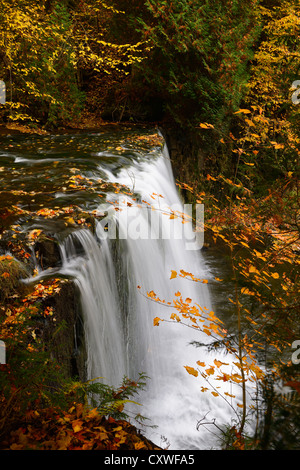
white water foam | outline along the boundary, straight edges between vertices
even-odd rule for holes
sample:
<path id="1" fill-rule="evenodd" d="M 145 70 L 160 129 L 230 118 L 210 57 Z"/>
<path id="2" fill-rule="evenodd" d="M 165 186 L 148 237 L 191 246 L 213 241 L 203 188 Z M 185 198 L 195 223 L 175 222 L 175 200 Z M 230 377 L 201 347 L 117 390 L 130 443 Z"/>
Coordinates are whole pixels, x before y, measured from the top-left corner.
<path id="1" fill-rule="evenodd" d="M 196 348 L 188 343 L 192 341 L 208 342 L 208 337 L 198 331 L 179 324 L 163 322 L 158 326 L 152 325 L 155 317 L 168 319 L 174 310 L 144 297 L 143 292 L 153 291 L 162 299 L 172 301 L 176 292 L 181 292 L 184 298 L 188 297 L 209 311 L 212 307 L 207 285 L 180 278 L 170 280 L 170 271 L 183 269 L 200 278 L 208 276 L 201 250 L 187 249 L 186 241 L 182 237 L 150 238 L 133 236 L 149 232 L 149 209 L 145 211 L 145 203 L 139 208 L 132 195 L 123 196 L 124 208 L 133 207 L 139 212 L 133 212 L 134 229 L 128 237 L 128 214 L 125 210 L 113 211 L 113 217 L 117 221 L 120 238 L 118 242 L 110 240 L 101 223 L 97 224 L 96 237 L 86 230 L 79 230 L 70 235 L 62 247 L 64 264 L 61 271 L 74 277 L 80 289 L 86 328 L 86 339 L 88 347 L 88 370 L 89 378 L 101 376 L 108 384 L 119 385 L 124 375 L 136 381 L 139 373 L 144 372 L 149 378 L 146 389 L 139 398 L 142 406 L 139 412 L 150 419 L 157 429 L 148 429 L 145 434 L 158 445 L 164 445 L 162 435 L 169 444 L 169 449 L 208 449 L 216 446 L 216 427 L 212 424 L 197 429 L 197 422 L 206 416 L 205 422 L 215 419 L 218 426 L 229 423 L 235 416 L 231 403 L 212 395 L 209 391 L 202 393 L 200 388 L 208 386 L 203 378 L 189 375 L 184 366 L 197 368 L 196 360 L 212 365 L 215 357 L 229 363 L 228 372 L 232 370 L 234 358 L 208 353 L 205 348 Z M 152 219 L 152 230 L 160 226 L 160 230 L 168 232 L 172 223 L 182 234 L 181 219 L 172 219 L 163 212 L 175 206 L 184 211 L 175 185 L 166 147 L 159 155 L 146 161 L 134 161 L 130 169 L 123 169 L 117 175 L 106 171 L 109 182 L 125 184 L 151 205 L 157 218 Z M 220 394 L 226 391 L 240 399 L 240 388 L 216 380 L 215 385 Z M 83 252 L 80 257 L 75 249 L 76 243 L 81 245 Z M 189 238 L 193 228 L 189 225 Z M 111 194 L 111 199 L 118 197 Z"/>

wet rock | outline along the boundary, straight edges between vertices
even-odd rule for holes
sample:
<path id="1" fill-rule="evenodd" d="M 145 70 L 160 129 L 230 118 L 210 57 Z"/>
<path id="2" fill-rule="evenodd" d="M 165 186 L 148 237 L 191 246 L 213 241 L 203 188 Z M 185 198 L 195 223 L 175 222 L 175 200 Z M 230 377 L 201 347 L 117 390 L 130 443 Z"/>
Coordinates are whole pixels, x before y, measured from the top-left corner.
<path id="1" fill-rule="evenodd" d="M 49 317 L 45 322 L 41 330 L 42 337 L 51 356 L 60 366 L 65 377 L 78 379 L 82 381 L 86 381 L 86 355 L 83 322 L 77 288 L 71 279 L 63 282 L 59 291 L 48 297 L 43 302 L 43 308 L 49 307 L 53 308 L 53 318 Z"/>
<path id="2" fill-rule="evenodd" d="M 57 241 L 53 238 L 44 235 L 38 239 L 35 244 L 34 249 L 37 259 L 42 269 L 46 269 L 50 267 L 55 267 L 61 264 L 61 260 L 59 246 Z"/>

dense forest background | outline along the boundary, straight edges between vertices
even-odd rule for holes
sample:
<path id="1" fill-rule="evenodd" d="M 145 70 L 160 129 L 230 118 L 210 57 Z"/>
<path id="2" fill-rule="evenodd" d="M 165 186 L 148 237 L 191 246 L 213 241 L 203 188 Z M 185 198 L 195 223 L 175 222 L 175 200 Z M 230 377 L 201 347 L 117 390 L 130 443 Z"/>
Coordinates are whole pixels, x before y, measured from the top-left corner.
<path id="1" fill-rule="evenodd" d="M 254 299 L 251 312 L 245 308 L 251 328 L 270 346 L 281 352 L 300 337 L 299 310 L 299 179 L 300 127 L 298 94 L 300 75 L 300 24 L 299 7 L 294 0 L 249 0 L 245 2 L 234 0 L 175 0 L 171 1 L 145 0 L 46 0 L 42 1 L 0 0 L 0 79 L 6 83 L 6 103 L 0 106 L 0 122 L 4 127 L 24 129 L 33 132 L 54 132 L 62 129 L 96 127 L 105 123 L 145 124 L 160 127 L 168 143 L 179 188 L 189 200 L 205 203 L 208 229 L 212 239 L 225 243 L 230 254 L 236 286 Z M 274 368 L 262 384 L 267 412 L 259 418 L 260 426 L 251 441 L 254 448 L 299 448 L 300 433 L 299 406 L 300 381 L 297 363 L 284 363 L 278 358 L 275 379 L 291 386 L 295 393 L 287 402 L 274 393 Z M 238 319 L 243 309 L 243 295 L 234 301 Z M 232 440 L 235 448 L 245 448 L 241 433 Z M 2 398 L 7 410 L 10 405 L 7 397 Z M 243 349 L 250 346 L 244 337 Z M 263 324 L 256 321 L 263 316 Z M 242 348 L 241 334 L 238 346 Z"/>
<path id="2" fill-rule="evenodd" d="M 227 165 L 232 169 L 232 154 L 219 141 L 235 130 L 240 136 L 245 130 L 245 122 L 236 113 L 240 107 L 250 107 L 251 113 L 262 113 L 268 138 L 275 141 L 279 133 L 279 140 L 297 138 L 298 110 L 292 101 L 292 84 L 298 79 L 299 63 L 299 49 L 298 45 L 299 19 L 295 2 L 287 1 L 261 1 L 189 2 L 185 0 L 173 2 L 141 1 L 55 1 L 49 0 L 44 2 L 1 1 L 0 52 L 0 77 L 7 86 L 7 103 L 0 108 L 0 120 L 5 123 L 20 122 L 35 128 L 57 129 L 64 126 L 104 121 L 121 122 L 149 122 L 158 123 L 175 136 L 183 153 L 188 151 L 190 160 L 194 160 L 192 172 L 205 170 L 205 165 L 223 171 Z M 272 177 L 294 169 L 295 158 L 273 158 L 274 148 L 260 159 L 260 172 L 265 175 L 264 160 L 269 164 L 268 173 Z M 214 126 L 215 132 L 204 132 L 198 125 L 205 122 Z"/>

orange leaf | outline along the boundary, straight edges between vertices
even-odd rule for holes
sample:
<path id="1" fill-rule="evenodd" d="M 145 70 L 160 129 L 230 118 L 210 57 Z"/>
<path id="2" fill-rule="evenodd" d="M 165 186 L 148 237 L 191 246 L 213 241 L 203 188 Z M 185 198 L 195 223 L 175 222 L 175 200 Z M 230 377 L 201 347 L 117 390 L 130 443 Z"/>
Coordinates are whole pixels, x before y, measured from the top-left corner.
<path id="1" fill-rule="evenodd" d="M 184 366 L 187 371 L 190 375 L 192 375 L 196 377 L 198 376 L 198 371 L 193 368 L 188 366 Z"/>
<path id="2" fill-rule="evenodd" d="M 134 445 L 135 450 L 146 449 L 146 447 L 144 443 L 142 442 L 144 441 L 139 441 L 141 442 L 136 442 Z"/>
<path id="3" fill-rule="evenodd" d="M 270 275 L 275 279 L 278 279 L 279 278 L 279 274 L 276 272 Z"/>
<path id="4" fill-rule="evenodd" d="M 78 432 L 82 429 L 82 425 L 84 423 L 80 420 L 74 420 L 76 421 L 72 422 L 72 426 L 73 430 L 76 434 Z"/>
<path id="5" fill-rule="evenodd" d="M 205 372 L 209 375 L 213 375 L 214 373 L 214 367 L 210 367 L 210 368 L 205 370 Z"/>
<path id="6" fill-rule="evenodd" d="M 228 365 L 228 363 L 224 363 L 220 361 L 219 361 L 216 359 L 214 359 L 214 364 L 218 367 L 220 367 L 222 365 Z"/>
<path id="7" fill-rule="evenodd" d="M 202 367 L 205 367 L 205 363 L 203 362 L 197 361 L 197 364 Z"/>
<path id="8" fill-rule="evenodd" d="M 170 279 L 176 278 L 177 276 L 177 272 L 173 270 L 171 271 L 171 275 Z"/>

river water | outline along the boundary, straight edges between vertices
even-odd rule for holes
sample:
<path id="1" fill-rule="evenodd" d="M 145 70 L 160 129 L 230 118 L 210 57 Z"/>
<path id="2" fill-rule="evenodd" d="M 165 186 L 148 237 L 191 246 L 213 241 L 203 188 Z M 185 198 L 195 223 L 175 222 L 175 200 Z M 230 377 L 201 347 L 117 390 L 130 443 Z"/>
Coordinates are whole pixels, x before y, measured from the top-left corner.
<path id="1" fill-rule="evenodd" d="M 217 430 L 213 423 L 223 426 L 235 418 L 235 403 L 241 400 L 240 388 L 229 383 L 209 380 L 218 396 L 202 391 L 208 384 L 200 375 L 196 377 L 188 373 L 185 366 L 197 368 L 197 360 L 210 366 L 216 356 L 205 347 L 195 348 L 190 342 L 210 343 L 209 337 L 193 328 L 166 321 L 174 311 L 168 304 L 181 294 L 200 306 L 206 315 L 212 311 L 225 315 L 221 308 L 223 303 L 214 281 L 228 270 L 227 262 L 208 251 L 201 250 L 203 238 L 196 235 L 190 222 L 180 216 L 187 211 L 176 188 L 168 151 L 162 139 L 155 131 L 123 129 L 116 131 L 111 129 L 70 134 L 38 136 L 27 135 L 1 136 L 0 153 L 1 209 L 12 208 L 4 221 L 11 224 L 12 234 L 27 234 L 37 229 L 55 237 L 59 243 L 62 262 L 57 268 L 60 275 L 73 278 L 79 289 L 84 320 L 88 356 L 87 363 L 88 379 L 101 377 L 104 382 L 117 387 L 124 376 L 137 381 L 140 372 L 149 376 L 146 388 L 137 399 L 141 404 L 132 406 L 150 421 L 155 427 L 147 427 L 142 431 L 156 444 L 173 449 L 209 449 L 218 447 Z M 171 277 L 172 270 L 189 272 L 208 283 L 193 282 L 186 277 Z M 233 371 L 234 359 L 218 352 L 218 359 L 228 363 L 228 371 Z M 153 291 L 164 303 L 147 298 L 147 292 Z M 36 259 L 36 267 L 41 278 L 46 272 Z M 221 397 L 225 392 L 236 397 L 225 401 Z M 164 320 L 154 325 L 155 317 Z M 87 220 L 93 220 L 92 226 L 87 224 Z"/>

